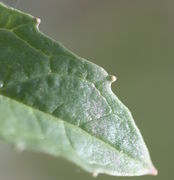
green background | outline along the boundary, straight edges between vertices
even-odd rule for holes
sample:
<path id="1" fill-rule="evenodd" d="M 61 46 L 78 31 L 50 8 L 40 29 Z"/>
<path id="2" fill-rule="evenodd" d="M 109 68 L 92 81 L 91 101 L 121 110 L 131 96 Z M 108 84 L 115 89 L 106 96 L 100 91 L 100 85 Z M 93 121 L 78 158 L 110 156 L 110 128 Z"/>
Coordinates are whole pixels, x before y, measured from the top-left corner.
<path id="1" fill-rule="evenodd" d="M 159 171 L 159 175 L 155 177 L 148 176 L 127 178 L 123 177 L 112 177 L 104 175 L 99 175 L 96 180 L 117 180 L 121 179 L 126 180 L 138 180 L 136 179 L 149 180 L 156 179 L 160 180 L 167 179 L 171 180 L 174 176 L 173 154 L 174 150 L 174 121 L 173 116 L 174 98 L 173 94 L 174 90 L 174 1 L 166 0 L 102 0 L 4 0 L 3 2 L 12 6 L 41 18 L 42 22 L 39 29 L 54 39 L 58 40 L 75 53 L 105 68 L 109 73 L 117 76 L 117 81 L 112 85 L 112 89 L 117 95 L 131 110 L 137 125 L 140 129 L 150 151 L 153 162 Z M 94 179 L 91 175 L 83 171 L 74 165 L 60 158 L 55 158 L 42 154 L 30 152 L 26 152 L 19 153 L 12 147 L 0 141 L 0 179 L 5 180 L 90 180 Z"/>

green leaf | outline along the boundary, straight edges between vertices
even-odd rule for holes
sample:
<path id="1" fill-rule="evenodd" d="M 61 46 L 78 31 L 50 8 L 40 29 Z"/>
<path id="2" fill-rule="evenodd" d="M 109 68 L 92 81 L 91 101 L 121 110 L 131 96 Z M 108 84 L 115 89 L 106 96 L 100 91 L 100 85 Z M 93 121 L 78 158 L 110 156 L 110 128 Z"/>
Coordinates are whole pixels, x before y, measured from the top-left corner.
<path id="1" fill-rule="evenodd" d="M 56 156 L 61 156 L 73 162 L 85 170 L 95 175 L 102 173 L 119 176 L 129 176 L 149 174 L 158 174 L 151 162 L 149 154 L 142 137 L 133 120 L 131 113 L 122 103 L 111 90 L 111 83 L 115 81 L 115 77 L 110 75 L 102 68 L 72 53 L 59 43 L 47 37 L 38 30 L 39 19 L 6 6 L 1 3 L 0 6 L 0 137 L 6 141 L 13 144 L 21 149 L 29 149 L 44 152 Z"/>

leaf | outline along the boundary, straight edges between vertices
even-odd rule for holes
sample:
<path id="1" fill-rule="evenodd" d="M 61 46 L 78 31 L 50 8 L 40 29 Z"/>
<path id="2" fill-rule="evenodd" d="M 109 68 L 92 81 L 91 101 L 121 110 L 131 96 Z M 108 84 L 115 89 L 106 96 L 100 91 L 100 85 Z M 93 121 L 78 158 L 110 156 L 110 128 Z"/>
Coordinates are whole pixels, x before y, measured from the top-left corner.
<path id="1" fill-rule="evenodd" d="M 129 176 L 149 174 L 158 174 L 151 162 L 149 154 L 142 137 L 133 120 L 131 113 L 113 93 L 111 89 L 112 82 L 115 81 L 115 77 L 110 75 L 102 68 L 72 53 L 60 44 L 49 38 L 43 34 L 38 30 L 39 19 L 32 16 L 6 6 L 1 3 L 0 6 L 0 137 L 6 141 L 13 144 L 21 149 L 30 149 L 47 153 L 56 156 L 61 156 L 73 162 L 85 170 L 95 175 L 102 173 L 119 176 Z"/>

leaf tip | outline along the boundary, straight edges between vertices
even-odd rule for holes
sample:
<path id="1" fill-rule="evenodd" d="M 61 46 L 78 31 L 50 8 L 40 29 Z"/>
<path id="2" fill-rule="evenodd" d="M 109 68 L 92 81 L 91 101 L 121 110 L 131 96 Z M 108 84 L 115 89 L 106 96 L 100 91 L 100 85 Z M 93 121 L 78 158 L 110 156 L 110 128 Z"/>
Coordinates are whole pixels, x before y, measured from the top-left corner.
<path id="1" fill-rule="evenodd" d="M 152 165 L 150 169 L 149 170 L 149 175 L 153 175 L 154 176 L 158 175 L 158 170 Z"/>
<path id="2" fill-rule="evenodd" d="M 106 78 L 112 83 L 115 82 L 117 80 L 116 76 L 112 75 L 110 75 Z"/>

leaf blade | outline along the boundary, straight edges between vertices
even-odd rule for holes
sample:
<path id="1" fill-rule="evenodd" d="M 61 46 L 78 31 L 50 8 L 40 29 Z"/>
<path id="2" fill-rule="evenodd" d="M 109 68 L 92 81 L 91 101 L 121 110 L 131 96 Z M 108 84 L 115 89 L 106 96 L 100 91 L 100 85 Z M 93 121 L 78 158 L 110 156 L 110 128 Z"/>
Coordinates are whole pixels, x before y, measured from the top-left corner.
<path id="1" fill-rule="evenodd" d="M 149 154 L 142 137 L 134 122 L 132 117 L 129 111 L 113 93 L 111 89 L 111 84 L 114 78 L 107 73 L 104 69 L 77 56 L 70 52 L 61 45 L 47 37 L 38 31 L 37 23 L 37 19 L 0 4 L 0 13 L 5 12 L 6 23 L 0 23 L 0 81 L 4 84 L 0 89 L 0 108 L 5 107 L 10 110 L 10 104 L 13 104 L 13 111 L 17 106 L 21 107 L 21 111 L 26 108 L 26 114 L 28 109 L 35 111 L 40 115 L 36 117 L 31 117 L 36 127 L 38 126 L 43 134 L 43 139 L 50 135 L 42 132 L 49 130 L 49 121 L 47 117 L 55 119 L 60 127 L 57 131 L 63 132 L 58 141 L 61 145 L 55 147 L 57 152 L 56 156 L 60 155 L 74 162 L 89 172 L 104 173 L 112 175 L 127 176 L 149 174 L 154 172 L 153 166 L 151 162 Z M 8 126 L 3 126 L 1 120 L 7 118 L 6 122 L 13 121 L 8 116 L 9 112 L 4 118 L 0 116 L 1 132 L 1 136 L 8 138 L 9 135 L 3 136 L 3 129 L 8 130 Z M 43 151 L 55 155 L 51 148 L 46 147 L 47 142 L 34 149 Z M 29 147 L 32 148 L 40 142 L 44 143 L 44 140 L 35 138 L 36 142 Z M 25 135 L 21 133 L 17 140 L 11 139 L 12 143 L 15 143 Z M 11 112 L 15 116 L 17 116 L 16 120 L 22 121 L 21 117 Z M 25 120 L 26 125 L 25 130 L 29 127 L 30 132 L 32 129 Z M 30 145 L 30 140 L 24 140 L 25 144 Z M 66 139 L 67 148 L 62 143 Z M 4 101 L 10 102 L 4 105 Z M 67 149 L 68 153 L 63 152 Z M 6 69 L 5 73 L 2 69 Z M 17 111 L 20 112 L 19 107 Z"/>

